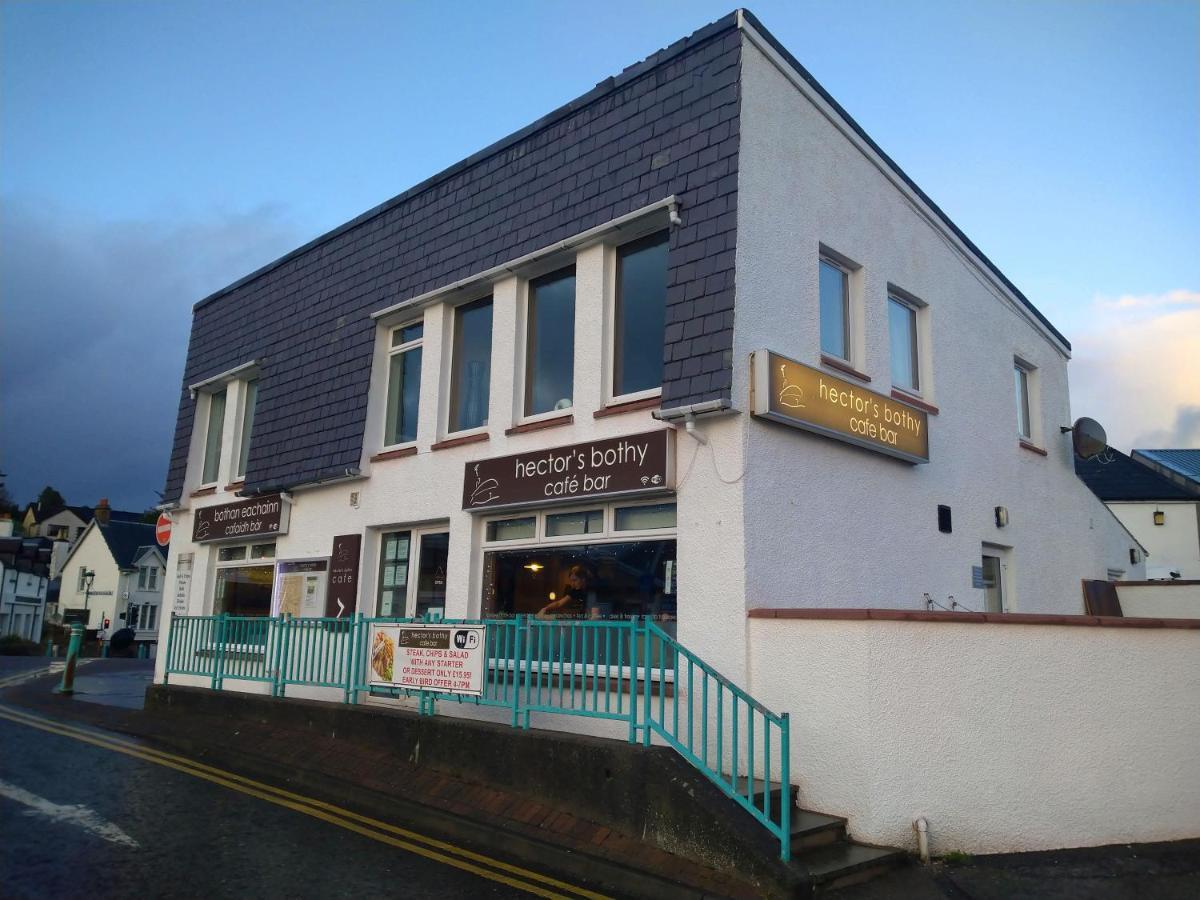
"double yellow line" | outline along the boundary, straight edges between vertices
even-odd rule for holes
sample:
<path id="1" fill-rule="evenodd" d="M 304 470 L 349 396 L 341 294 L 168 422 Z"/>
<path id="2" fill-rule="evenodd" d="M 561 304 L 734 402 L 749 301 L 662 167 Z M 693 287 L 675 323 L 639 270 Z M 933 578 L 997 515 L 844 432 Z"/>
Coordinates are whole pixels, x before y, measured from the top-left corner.
<path id="1" fill-rule="evenodd" d="M 590 900 L 609 900 L 606 896 L 469 850 L 465 848 L 344 809 L 335 805 L 288 791 L 173 754 L 146 747 L 101 733 L 86 730 L 38 717 L 10 707 L 0 706 L 0 718 L 86 743 L 169 768 L 335 825 L 379 842 L 544 898 L 586 898 Z"/>

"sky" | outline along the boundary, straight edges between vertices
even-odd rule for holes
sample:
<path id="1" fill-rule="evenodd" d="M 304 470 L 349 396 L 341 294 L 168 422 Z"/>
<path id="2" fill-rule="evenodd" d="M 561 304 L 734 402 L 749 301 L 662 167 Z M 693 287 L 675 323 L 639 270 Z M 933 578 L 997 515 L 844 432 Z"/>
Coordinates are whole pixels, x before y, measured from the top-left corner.
<path id="1" fill-rule="evenodd" d="M 0 4 L 0 463 L 10 494 L 22 504 L 50 483 L 75 504 L 107 497 L 120 509 L 154 505 L 165 480 L 193 302 L 569 101 L 608 76 L 733 9 L 717 2 L 373 2 L 71 2 L 3 0 Z M 1073 342 L 1072 411 L 1104 422 L 1113 447 L 1200 445 L 1200 3 L 1195 1 L 811 2 L 758 2 L 750 8 L 873 137 Z"/>

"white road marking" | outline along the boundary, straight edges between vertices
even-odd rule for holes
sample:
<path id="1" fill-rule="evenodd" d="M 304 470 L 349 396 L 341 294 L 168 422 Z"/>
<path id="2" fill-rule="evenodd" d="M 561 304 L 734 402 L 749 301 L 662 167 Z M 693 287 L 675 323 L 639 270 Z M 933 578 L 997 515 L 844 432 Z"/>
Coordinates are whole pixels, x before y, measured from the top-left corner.
<path id="1" fill-rule="evenodd" d="M 30 808 L 26 814 L 42 815 L 54 821 L 79 827 L 105 840 L 138 849 L 139 843 L 116 825 L 103 819 L 92 810 L 82 804 L 74 805 L 60 805 L 31 793 L 15 785 L 0 780 L 0 795 Z"/>

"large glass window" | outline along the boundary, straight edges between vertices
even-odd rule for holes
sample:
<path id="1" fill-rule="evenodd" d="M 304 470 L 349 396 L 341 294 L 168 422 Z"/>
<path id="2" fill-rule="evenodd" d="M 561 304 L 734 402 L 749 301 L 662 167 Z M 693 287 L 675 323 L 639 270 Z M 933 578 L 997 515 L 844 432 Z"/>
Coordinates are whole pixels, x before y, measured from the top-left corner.
<path id="1" fill-rule="evenodd" d="M 258 379 L 251 379 L 245 383 L 243 401 L 241 428 L 238 458 L 237 477 L 243 477 L 246 471 L 257 400 L 258 386 Z"/>
<path id="2" fill-rule="evenodd" d="M 428 613 L 444 615 L 447 578 L 449 535 L 443 531 L 417 531 L 405 530 L 385 533 L 381 537 L 377 614 L 382 617 L 424 616 Z"/>
<path id="3" fill-rule="evenodd" d="M 406 613 L 409 560 L 411 539 L 411 531 L 399 531 L 382 534 L 377 607 L 377 615 L 383 617 L 403 617 Z"/>
<path id="4" fill-rule="evenodd" d="M 920 390 L 917 325 L 917 311 L 911 304 L 893 297 L 888 299 L 890 349 L 892 384 L 903 390 L 916 391 Z"/>
<path id="5" fill-rule="evenodd" d="M 384 446 L 390 446 L 416 441 L 422 359 L 423 322 L 395 328 L 391 335 Z"/>
<path id="6" fill-rule="evenodd" d="M 218 567 L 216 574 L 216 586 L 214 600 L 214 614 L 224 613 L 234 616 L 270 616 L 274 569 L 274 565 L 247 565 L 249 566 Z"/>
<path id="7" fill-rule="evenodd" d="M 667 285 L 668 235 L 664 232 L 620 247 L 617 252 L 617 287 L 615 301 L 613 367 L 613 396 L 620 396 L 660 388 L 662 383 Z"/>
<path id="8" fill-rule="evenodd" d="M 448 432 L 455 432 L 487 425 L 488 419 L 492 325 L 492 297 L 461 306 L 455 309 L 452 356 L 452 367 Z"/>
<path id="9" fill-rule="evenodd" d="M 202 480 L 204 484 L 216 483 L 219 477 L 223 437 L 223 428 L 227 394 L 225 390 L 209 394 L 206 436 Z"/>
<path id="10" fill-rule="evenodd" d="M 820 296 L 820 336 L 822 352 L 848 361 L 850 352 L 849 299 L 849 275 L 845 269 L 829 260 L 822 258 L 820 262 L 819 292 Z"/>
<path id="11" fill-rule="evenodd" d="M 527 323 L 524 415 L 529 416 L 571 408 L 573 400 L 574 339 L 576 279 L 574 269 L 557 272 L 532 282 L 529 287 Z"/>

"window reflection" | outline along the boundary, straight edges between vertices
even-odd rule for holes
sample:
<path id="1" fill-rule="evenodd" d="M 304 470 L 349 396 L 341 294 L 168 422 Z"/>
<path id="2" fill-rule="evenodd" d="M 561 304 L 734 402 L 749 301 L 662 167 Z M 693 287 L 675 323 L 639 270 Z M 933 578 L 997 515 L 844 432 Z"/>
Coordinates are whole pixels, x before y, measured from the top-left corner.
<path id="1" fill-rule="evenodd" d="M 454 432 L 485 426 L 488 420 L 492 323 L 492 301 L 490 297 L 457 308 L 455 312 L 450 409 L 448 431 Z"/>

